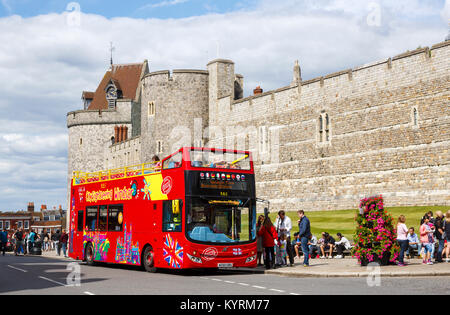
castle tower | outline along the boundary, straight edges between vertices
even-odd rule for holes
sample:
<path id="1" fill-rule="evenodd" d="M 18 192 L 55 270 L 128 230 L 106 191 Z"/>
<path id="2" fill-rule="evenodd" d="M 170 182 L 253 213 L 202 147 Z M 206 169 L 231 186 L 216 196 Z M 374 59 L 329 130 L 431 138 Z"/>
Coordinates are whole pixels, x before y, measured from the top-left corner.
<path id="1" fill-rule="evenodd" d="M 219 122 L 219 116 L 226 109 L 218 103 L 222 104 L 227 103 L 228 107 L 234 96 L 236 78 L 234 68 L 234 62 L 230 60 L 218 59 L 208 63 L 207 67 L 209 74 L 209 117 L 211 126 L 216 126 Z M 239 82 L 243 82 L 243 78 L 239 76 Z"/>
<path id="2" fill-rule="evenodd" d="M 205 143 L 203 132 L 209 123 L 208 110 L 208 72 L 204 70 L 175 70 L 171 72 L 167 70 L 149 73 L 142 80 L 143 90 L 141 100 L 141 141 L 142 145 L 141 162 L 150 162 L 154 154 L 161 158 L 168 155 L 183 146 L 201 146 Z"/>

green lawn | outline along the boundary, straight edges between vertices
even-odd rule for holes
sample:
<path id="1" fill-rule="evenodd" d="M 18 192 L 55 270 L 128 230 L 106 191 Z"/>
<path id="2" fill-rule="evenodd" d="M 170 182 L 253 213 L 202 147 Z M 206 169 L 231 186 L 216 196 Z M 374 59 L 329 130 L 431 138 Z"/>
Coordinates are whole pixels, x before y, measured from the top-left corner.
<path id="1" fill-rule="evenodd" d="M 313 212 L 305 212 L 311 223 L 312 233 L 320 239 L 321 232 L 329 232 L 334 238 L 337 232 L 341 232 L 346 237 L 352 241 L 355 230 L 355 223 L 354 218 L 357 211 L 356 209 L 352 210 L 321 211 Z M 417 233 L 419 227 L 421 217 L 427 212 L 431 210 L 434 213 L 439 210 L 445 213 L 446 211 L 450 210 L 450 206 L 417 206 L 413 207 L 386 207 L 387 211 L 394 219 L 396 223 L 398 218 L 402 214 L 406 216 L 406 225 L 409 227 L 414 227 Z M 296 232 L 298 232 L 298 216 L 296 212 L 287 212 L 287 215 L 291 218 L 293 227 L 291 235 Z M 274 223 L 278 212 L 268 214 Z"/>

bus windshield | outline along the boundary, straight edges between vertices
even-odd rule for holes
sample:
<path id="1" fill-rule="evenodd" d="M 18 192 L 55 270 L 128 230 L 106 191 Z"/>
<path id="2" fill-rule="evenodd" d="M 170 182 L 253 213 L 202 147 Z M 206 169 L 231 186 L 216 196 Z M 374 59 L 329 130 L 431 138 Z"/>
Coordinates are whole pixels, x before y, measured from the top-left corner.
<path id="1" fill-rule="evenodd" d="M 188 239 L 196 242 L 205 243 L 237 243 L 254 241 L 256 236 L 255 229 L 253 209 L 250 202 L 236 200 L 232 201 L 222 200 L 208 200 L 201 198 L 191 198 L 188 207 L 186 207 L 187 212 L 186 221 L 187 219 L 186 230 Z"/>
<path id="2" fill-rule="evenodd" d="M 191 167 L 212 168 L 235 169 L 244 170 L 250 170 L 250 159 L 249 154 L 241 152 L 230 152 L 193 149 L 190 153 Z"/>

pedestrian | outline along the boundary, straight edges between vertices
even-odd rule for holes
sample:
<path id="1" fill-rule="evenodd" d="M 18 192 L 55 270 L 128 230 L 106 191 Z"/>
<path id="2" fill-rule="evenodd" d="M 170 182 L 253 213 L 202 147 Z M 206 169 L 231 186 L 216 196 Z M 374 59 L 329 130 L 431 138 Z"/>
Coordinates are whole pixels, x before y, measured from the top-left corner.
<path id="1" fill-rule="evenodd" d="M 54 246 L 57 256 L 60 256 L 61 247 L 59 242 L 61 237 L 61 234 L 59 230 L 57 230 L 52 236 L 52 240 L 54 244 Z"/>
<path id="2" fill-rule="evenodd" d="M 67 257 L 66 252 L 67 250 L 68 234 L 66 234 L 65 229 L 63 229 L 61 235 L 60 240 L 61 246 L 63 253 L 64 257 Z"/>
<path id="3" fill-rule="evenodd" d="M 448 210 L 446 214 L 446 217 L 444 223 L 444 238 L 446 241 L 446 246 L 445 250 L 446 256 L 446 260 L 445 260 L 447 263 L 450 262 L 450 256 L 449 258 L 450 250 L 450 210 Z"/>
<path id="4" fill-rule="evenodd" d="M 310 258 L 314 256 L 314 253 L 316 253 L 316 256 L 319 256 L 320 249 L 317 247 L 318 241 L 316 236 L 312 234 L 311 239 L 308 241 L 309 257 Z"/>
<path id="5" fill-rule="evenodd" d="M 335 242 L 336 250 L 337 250 L 337 254 L 336 258 L 339 259 L 345 258 L 344 257 L 344 250 L 350 250 L 351 248 L 351 244 L 349 240 L 340 233 L 337 233 L 337 237 L 339 238 L 339 241 Z"/>
<path id="6" fill-rule="evenodd" d="M 262 226 L 264 221 L 264 215 L 260 215 L 258 218 L 258 221 L 256 226 L 257 238 L 257 258 L 258 266 L 262 266 L 263 247 L 263 243 L 262 236 L 259 236 L 258 233 Z"/>
<path id="7" fill-rule="evenodd" d="M 434 236 L 438 242 L 438 253 L 437 251 L 435 263 L 441 263 L 443 262 L 442 257 L 442 252 L 444 248 L 445 241 L 444 236 L 444 221 L 445 221 L 443 213 L 441 211 L 437 211 L 436 213 L 435 224 L 435 232 Z"/>
<path id="8" fill-rule="evenodd" d="M 301 240 L 301 245 L 304 258 L 303 266 L 308 268 L 309 264 L 309 253 L 308 242 L 312 237 L 309 219 L 305 216 L 304 210 L 298 210 L 298 214 L 299 218 L 298 222 L 299 228 L 299 236 Z"/>
<path id="9" fill-rule="evenodd" d="M 278 239 L 278 243 L 276 249 L 276 262 L 277 266 L 286 266 L 287 264 L 287 237 L 285 234 L 281 234 L 280 238 Z"/>
<path id="10" fill-rule="evenodd" d="M 42 245 L 42 249 L 43 251 L 47 251 L 48 247 L 48 244 L 49 236 L 45 228 L 44 228 L 41 234 L 40 235 L 40 240 Z"/>
<path id="11" fill-rule="evenodd" d="M 299 250 L 301 247 L 301 242 L 298 231 L 297 233 L 294 233 L 294 238 L 291 245 L 294 249 L 294 250 L 296 257 L 300 259 Z"/>
<path id="12" fill-rule="evenodd" d="M 284 210 L 280 210 L 278 213 L 278 216 L 275 222 L 276 229 L 278 234 L 279 239 L 280 238 L 282 234 L 286 235 L 286 240 L 287 244 L 286 251 L 289 258 L 290 267 L 291 266 L 293 266 L 294 262 L 294 256 L 291 244 L 291 241 L 290 232 L 292 228 L 292 223 L 291 219 L 287 216 Z"/>
<path id="13" fill-rule="evenodd" d="M 36 241 L 37 235 L 34 231 L 33 228 L 28 235 L 27 238 L 27 250 L 28 254 L 31 254 L 32 248 L 33 248 Z"/>
<path id="14" fill-rule="evenodd" d="M 16 241 L 15 252 L 15 256 L 16 256 L 21 253 L 24 254 L 25 254 L 24 249 L 24 244 L 23 239 L 24 241 L 24 235 L 21 227 L 14 235 L 15 241 Z"/>
<path id="15" fill-rule="evenodd" d="M 424 250 L 423 263 L 424 264 L 432 265 L 433 264 L 431 260 L 432 247 L 434 244 L 433 230 L 431 228 L 429 224 L 430 218 L 427 214 L 423 219 L 423 223 L 420 228 L 420 239 Z"/>
<path id="16" fill-rule="evenodd" d="M 263 240 L 263 245 L 265 253 L 265 265 L 266 269 L 270 269 L 275 267 L 275 256 L 274 247 L 277 243 L 278 236 L 276 231 L 269 216 L 266 216 L 264 220 L 263 226 L 261 228 L 258 233 L 259 236 L 262 236 Z"/>
<path id="17" fill-rule="evenodd" d="M 406 253 L 408 259 L 414 258 L 414 251 L 416 250 L 419 256 L 420 256 L 421 249 L 421 245 L 418 238 L 417 233 L 416 235 L 414 227 L 409 228 L 408 237 L 408 249 Z"/>
<path id="18" fill-rule="evenodd" d="M 327 232 L 326 231 L 323 235 L 324 239 L 324 243 L 320 246 L 322 257 L 321 255 L 321 259 L 331 259 L 333 258 L 332 253 L 333 255 L 333 250 L 336 242 L 334 238 Z"/>
<path id="19" fill-rule="evenodd" d="M 3 256 L 5 256 L 5 253 L 8 240 L 8 234 L 6 229 L 3 229 L 3 231 L 0 231 L 0 251 L 1 251 Z"/>
<path id="20" fill-rule="evenodd" d="M 400 246 L 400 253 L 398 259 L 398 266 L 405 266 L 404 259 L 405 252 L 408 250 L 408 243 L 409 245 L 408 236 L 408 229 L 405 223 L 407 218 L 403 215 L 401 215 L 398 220 L 397 229 L 397 241 Z"/>

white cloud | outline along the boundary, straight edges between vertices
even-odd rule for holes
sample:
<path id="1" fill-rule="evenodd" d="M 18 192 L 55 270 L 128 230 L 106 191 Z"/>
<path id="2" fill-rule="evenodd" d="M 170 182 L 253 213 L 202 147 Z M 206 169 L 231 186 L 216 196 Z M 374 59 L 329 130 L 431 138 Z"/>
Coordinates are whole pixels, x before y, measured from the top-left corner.
<path id="1" fill-rule="evenodd" d="M 118 63 L 140 62 L 149 59 L 151 71 L 181 68 L 205 69 L 208 62 L 216 57 L 216 39 L 220 42 L 220 57 L 236 61 L 236 72 L 245 75 L 245 90 L 248 95 L 258 84 L 267 90 L 290 84 L 294 60 L 300 59 L 303 79 L 307 79 L 392 56 L 407 50 L 443 41 L 449 28 L 441 17 L 442 7 L 430 1 L 381 1 L 381 27 L 371 27 L 366 23 L 370 1 L 344 1 L 340 0 L 308 1 L 286 0 L 280 2 L 264 0 L 256 7 L 224 14 L 209 14 L 197 17 L 164 20 L 154 19 L 108 18 L 90 14 L 82 14 L 79 28 L 67 24 L 67 13 L 42 15 L 30 18 L 15 16 L 0 18 L 0 42 L 7 43 L 0 46 L 0 171 L 0 192 L 2 187 L 26 192 L 9 199 L 0 193 L 0 209 L 24 207 L 27 201 L 40 200 L 49 204 L 65 204 L 67 145 L 66 112 L 81 109 L 81 91 L 95 89 L 109 65 L 109 42 L 113 41 L 116 48 L 114 60 Z M 15 173 L 13 169 L 26 170 Z"/>

